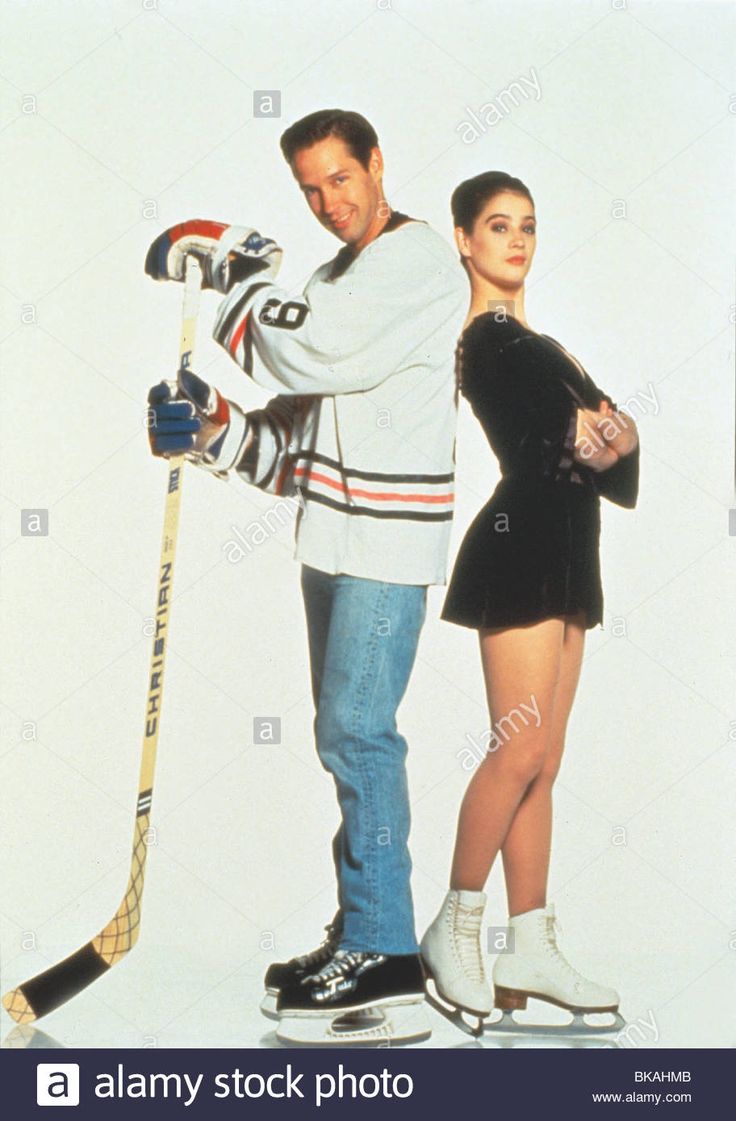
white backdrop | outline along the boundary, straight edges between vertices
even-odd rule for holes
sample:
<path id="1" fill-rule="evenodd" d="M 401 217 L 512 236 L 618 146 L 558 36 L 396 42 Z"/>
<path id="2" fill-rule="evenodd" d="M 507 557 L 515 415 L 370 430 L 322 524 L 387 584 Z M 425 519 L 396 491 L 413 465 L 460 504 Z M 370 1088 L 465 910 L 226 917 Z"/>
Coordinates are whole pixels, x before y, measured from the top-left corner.
<path id="1" fill-rule="evenodd" d="M 2 930 L 3 992 L 88 940 L 115 911 L 126 881 L 138 767 L 165 482 L 165 466 L 149 457 L 143 412 L 148 385 L 174 372 L 181 292 L 143 276 L 145 249 L 161 227 L 200 215 L 255 225 L 285 246 L 284 283 L 298 285 L 339 246 L 311 217 L 277 148 L 281 130 L 306 112 L 332 106 L 357 109 L 375 123 L 385 156 L 387 199 L 450 237 L 449 195 L 460 179 L 494 167 L 521 176 L 535 195 L 541 236 L 526 300 L 531 325 L 561 339 L 617 401 L 654 392 L 658 406 L 636 414 L 642 441 L 641 496 L 634 513 L 603 503 L 604 628 L 590 632 L 557 795 L 551 894 L 564 924 L 563 947 L 579 968 L 622 991 L 622 1009 L 648 1046 L 735 1044 L 736 920 L 733 891 L 734 539 L 728 537 L 733 433 L 733 250 L 734 8 L 726 3 L 501 3 L 494 0 L 275 0 L 129 0 L 5 3 L 0 58 L 0 188 L 5 222 L 0 307 L 2 474 L 0 505 L 3 653 L 0 699 L 3 844 Z M 235 565 L 222 546 L 271 508 L 268 495 L 187 469 L 168 666 L 141 941 L 129 960 L 40 1025 L 65 1045 L 269 1045 L 272 1026 L 256 1012 L 265 965 L 315 944 L 335 905 L 328 841 L 338 818 L 331 783 L 314 756 L 305 628 L 289 523 Z M 399 718 L 410 745 L 415 903 L 420 935 L 445 893 L 458 804 L 469 776 L 458 756 L 488 725 L 475 634 L 437 620 L 445 590 L 433 588 L 414 675 Z M 458 429 L 458 507 L 451 554 L 499 476 L 495 461 L 464 401 Z M 197 368 L 248 408 L 266 400 L 208 338 L 217 299 L 204 297 Z M 282 744 L 253 745 L 253 718 L 280 716 Z M 253 90 L 279 90 L 281 117 L 253 118 Z M 487 923 L 502 924 L 506 913 L 499 866 L 491 875 Z M 21 536 L 24 509 L 49 510 L 48 537 Z M 463 1038 L 438 1018 L 431 1045 L 452 1046 Z M 463 122 L 502 108 L 472 143 Z M 525 75 L 530 96 L 496 99 Z"/>

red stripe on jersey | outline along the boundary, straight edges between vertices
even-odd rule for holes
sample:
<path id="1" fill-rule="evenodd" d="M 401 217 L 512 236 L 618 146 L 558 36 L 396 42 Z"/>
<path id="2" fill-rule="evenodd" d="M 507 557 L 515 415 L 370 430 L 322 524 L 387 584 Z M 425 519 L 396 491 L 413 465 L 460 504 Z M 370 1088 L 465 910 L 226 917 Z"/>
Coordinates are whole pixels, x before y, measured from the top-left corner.
<path id="1" fill-rule="evenodd" d="M 287 460 L 282 467 L 275 484 L 275 493 L 278 495 L 282 495 L 283 487 L 288 476 L 291 465 L 289 461 Z"/>
<path id="2" fill-rule="evenodd" d="M 230 353 L 234 358 L 238 346 L 242 339 L 246 329 L 249 316 L 249 311 L 243 318 L 233 334 L 229 346 Z"/>
<path id="3" fill-rule="evenodd" d="M 373 492 L 357 488 L 347 488 L 325 475 L 312 471 L 305 467 L 298 467 L 295 472 L 295 476 L 308 475 L 308 480 L 314 480 L 355 497 L 361 497 L 379 501 L 393 501 L 439 503 L 445 503 L 454 499 L 454 492 L 449 492 L 445 494 L 408 494 L 396 492 Z"/>

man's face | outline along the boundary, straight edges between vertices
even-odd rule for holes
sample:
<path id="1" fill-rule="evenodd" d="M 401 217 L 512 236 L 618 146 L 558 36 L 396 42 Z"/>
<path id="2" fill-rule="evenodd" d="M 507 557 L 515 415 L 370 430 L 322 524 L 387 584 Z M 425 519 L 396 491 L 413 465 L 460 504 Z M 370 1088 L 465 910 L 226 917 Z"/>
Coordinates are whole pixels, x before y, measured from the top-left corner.
<path id="1" fill-rule="evenodd" d="M 335 137 L 329 137 L 295 153 L 292 163 L 292 171 L 313 213 L 324 226 L 344 243 L 359 249 L 369 242 L 389 215 L 381 213 L 383 164 L 380 148 L 373 148 L 367 169 L 355 158 L 344 141 Z"/>

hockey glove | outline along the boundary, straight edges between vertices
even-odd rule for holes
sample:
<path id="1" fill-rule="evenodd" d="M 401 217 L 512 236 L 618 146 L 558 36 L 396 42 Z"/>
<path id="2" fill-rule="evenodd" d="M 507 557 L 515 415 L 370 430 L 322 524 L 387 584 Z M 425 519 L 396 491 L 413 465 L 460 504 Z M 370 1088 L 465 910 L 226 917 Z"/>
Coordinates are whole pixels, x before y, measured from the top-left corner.
<path id="1" fill-rule="evenodd" d="M 256 230 L 207 220 L 189 220 L 168 229 L 154 240 L 149 248 L 145 264 L 145 272 L 154 279 L 183 281 L 186 255 L 196 256 L 202 268 L 202 287 L 227 294 L 235 283 L 257 274 L 268 280 L 275 279 L 281 263 L 282 251 L 273 240 L 261 236 Z"/>
<path id="2" fill-rule="evenodd" d="M 222 396 L 216 388 L 210 386 L 190 370 L 179 371 L 178 383 L 164 381 L 151 388 L 148 397 L 149 408 L 148 421 L 150 447 L 153 455 L 163 457 L 182 455 L 199 466 L 222 475 L 239 460 L 249 444 L 251 438 L 245 416 L 239 407 Z"/>

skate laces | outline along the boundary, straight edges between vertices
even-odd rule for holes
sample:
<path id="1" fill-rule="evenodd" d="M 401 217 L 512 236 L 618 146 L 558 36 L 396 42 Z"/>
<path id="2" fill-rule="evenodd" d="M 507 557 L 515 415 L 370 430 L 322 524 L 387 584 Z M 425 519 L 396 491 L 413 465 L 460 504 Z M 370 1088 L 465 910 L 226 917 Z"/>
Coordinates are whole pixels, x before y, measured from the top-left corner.
<path id="1" fill-rule="evenodd" d="M 318 972 L 304 979 L 304 981 L 327 982 L 337 977 L 344 976 L 353 968 L 372 956 L 366 952 L 337 950 L 324 967 Z"/>
<path id="2" fill-rule="evenodd" d="M 297 959 L 302 968 L 308 968 L 313 965 L 319 964 L 324 959 L 326 955 L 331 956 L 332 952 L 332 947 L 335 945 L 337 933 L 337 923 L 330 923 L 325 927 L 326 935 L 319 947 Z"/>
<path id="3" fill-rule="evenodd" d="M 542 915 L 541 920 L 543 931 L 543 938 L 546 951 L 553 959 L 557 965 L 564 969 L 567 974 L 577 983 L 583 982 L 585 978 L 567 960 L 557 944 L 557 937 L 563 933 L 563 929 L 556 915 Z"/>
<path id="4" fill-rule="evenodd" d="M 297 959 L 302 968 L 307 968 L 323 959 L 325 954 L 329 952 L 329 941 L 325 940 L 319 947 Z"/>
<path id="5" fill-rule="evenodd" d="M 455 936 L 454 940 L 457 953 L 463 973 L 471 979 L 481 982 L 485 981 L 485 974 L 480 944 L 479 934 L 483 911 L 483 907 L 471 908 L 458 907 L 455 913 L 454 932 Z"/>

